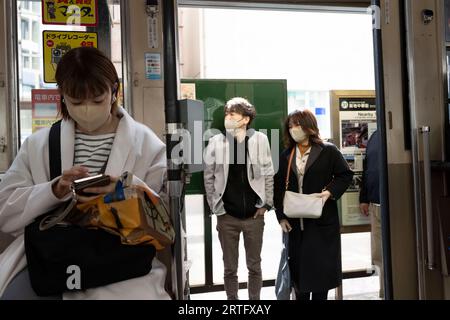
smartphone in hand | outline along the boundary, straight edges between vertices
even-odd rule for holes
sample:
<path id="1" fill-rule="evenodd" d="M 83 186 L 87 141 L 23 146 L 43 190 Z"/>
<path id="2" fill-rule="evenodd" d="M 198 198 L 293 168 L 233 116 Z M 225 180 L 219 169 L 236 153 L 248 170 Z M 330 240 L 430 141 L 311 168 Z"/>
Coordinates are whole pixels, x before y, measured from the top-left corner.
<path id="1" fill-rule="evenodd" d="M 100 174 L 94 176 L 78 179 L 73 182 L 73 186 L 75 190 L 76 193 L 81 196 L 94 196 L 98 194 L 88 193 L 87 193 L 83 191 L 85 188 L 106 186 L 110 184 L 111 180 L 109 175 L 107 175 Z"/>

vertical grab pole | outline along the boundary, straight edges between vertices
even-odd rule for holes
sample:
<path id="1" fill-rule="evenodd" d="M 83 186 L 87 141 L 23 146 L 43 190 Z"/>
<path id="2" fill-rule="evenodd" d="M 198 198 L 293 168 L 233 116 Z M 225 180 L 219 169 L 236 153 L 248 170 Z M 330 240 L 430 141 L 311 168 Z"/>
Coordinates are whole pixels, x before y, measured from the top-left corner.
<path id="1" fill-rule="evenodd" d="M 388 166 L 386 138 L 386 117 L 384 81 L 383 47 L 382 42 L 381 17 L 381 0 L 372 0 L 369 8 L 372 13 L 373 19 L 373 32 L 374 54 L 375 74 L 376 96 L 377 118 L 377 127 L 380 134 L 380 139 L 381 143 L 379 153 L 380 190 L 381 212 L 382 246 L 383 257 L 384 277 L 385 299 L 389 300 L 393 299 L 391 255 L 390 219 L 389 214 L 389 191 Z"/>
<path id="2" fill-rule="evenodd" d="M 435 266 L 434 255 L 433 228 L 432 205 L 431 171 L 430 158 L 430 147 L 429 143 L 430 127 L 428 126 L 422 126 L 420 129 L 420 133 L 422 134 L 423 148 L 423 158 L 425 197 L 425 205 L 426 227 L 427 249 L 427 258 L 426 265 L 429 270 L 434 270 Z"/>
<path id="3" fill-rule="evenodd" d="M 165 102 L 166 136 L 168 171 L 168 180 L 170 209 L 173 220 L 176 233 L 176 240 L 174 248 L 172 275 L 173 290 L 178 300 L 184 300 L 188 299 L 188 283 L 185 262 L 186 252 L 184 207 L 182 204 L 184 201 L 182 172 L 183 164 L 179 161 L 180 154 L 176 155 L 172 154 L 174 149 L 180 142 L 180 136 L 177 131 L 182 127 L 178 103 L 178 73 L 177 44 L 176 31 L 177 21 L 176 17 L 177 13 L 177 7 L 176 0 L 162 0 L 163 8 L 163 35 L 164 95 Z"/>

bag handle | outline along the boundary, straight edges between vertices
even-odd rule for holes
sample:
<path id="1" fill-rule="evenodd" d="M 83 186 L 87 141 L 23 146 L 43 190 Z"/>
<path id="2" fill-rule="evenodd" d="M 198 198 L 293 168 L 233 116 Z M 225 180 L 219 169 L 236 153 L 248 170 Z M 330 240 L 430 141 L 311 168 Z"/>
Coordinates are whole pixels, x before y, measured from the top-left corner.
<path id="1" fill-rule="evenodd" d="M 48 215 L 41 220 L 39 226 L 39 230 L 42 231 L 49 229 L 54 226 L 63 222 L 64 218 L 68 215 L 77 203 L 77 196 L 73 188 L 72 189 L 72 198 L 69 204 L 64 208 L 59 209 L 56 213 Z"/>
<path id="2" fill-rule="evenodd" d="M 289 159 L 287 171 L 286 175 L 285 186 L 285 191 L 289 190 L 288 189 L 289 181 L 289 175 L 292 162 L 294 154 L 295 154 L 295 147 L 294 147 L 291 152 Z"/>
<path id="3" fill-rule="evenodd" d="M 295 147 L 294 147 L 291 152 L 289 158 L 287 171 L 286 175 L 285 186 L 285 191 L 289 190 L 288 189 L 289 181 L 289 174 L 293 158 L 293 157 L 295 153 Z M 329 189 L 327 188 L 333 183 L 334 179 L 332 179 L 322 190 L 322 192 Z"/>
<path id="4" fill-rule="evenodd" d="M 62 120 L 59 120 L 52 125 L 50 129 L 49 136 L 49 157 L 50 175 L 50 179 L 52 180 L 61 175 L 62 171 L 61 158 L 61 124 Z M 61 208 L 56 212 L 47 216 L 40 221 L 39 228 L 42 232 L 43 231 L 63 222 L 64 218 L 70 213 L 77 203 L 78 199 L 77 195 L 72 184 L 71 189 L 72 196 L 71 200 L 66 207 Z M 100 171 L 101 174 L 104 174 L 107 164 L 109 160 L 109 154 L 108 157 Z"/>
<path id="5" fill-rule="evenodd" d="M 62 171 L 61 158 L 61 124 L 62 120 L 59 120 L 52 125 L 50 129 L 49 136 L 49 157 L 50 181 L 61 175 Z M 50 228 L 57 224 L 62 222 L 62 221 L 77 203 L 77 197 L 75 192 L 72 187 L 72 198 L 69 204 L 65 207 L 59 209 L 56 213 L 49 215 L 42 219 L 39 225 L 39 229 L 42 231 Z"/>

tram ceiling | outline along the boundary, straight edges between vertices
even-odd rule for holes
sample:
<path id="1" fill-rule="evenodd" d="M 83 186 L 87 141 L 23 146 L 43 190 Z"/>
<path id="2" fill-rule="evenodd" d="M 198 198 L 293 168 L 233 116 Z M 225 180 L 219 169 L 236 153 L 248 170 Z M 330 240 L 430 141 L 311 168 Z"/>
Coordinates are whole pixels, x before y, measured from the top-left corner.
<path id="1" fill-rule="evenodd" d="M 250 7 L 273 8 L 286 7 L 287 10 L 291 5 L 293 9 L 295 6 L 310 7 L 318 7 L 334 9 L 339 8 L 366 8 L 372 4 L 370 0 L 362 1 L 364 0 L 332 0 L 324 1 L 316 0 L 318 1 L 304 0 L 282 0 L 278 1 L 272 0 L 230 0 L 226 1 L 222 0 L 178 0 L 178 4 L 184 6 L 214 7 L 230 7 L 234 6 L 241 7 Z"/>

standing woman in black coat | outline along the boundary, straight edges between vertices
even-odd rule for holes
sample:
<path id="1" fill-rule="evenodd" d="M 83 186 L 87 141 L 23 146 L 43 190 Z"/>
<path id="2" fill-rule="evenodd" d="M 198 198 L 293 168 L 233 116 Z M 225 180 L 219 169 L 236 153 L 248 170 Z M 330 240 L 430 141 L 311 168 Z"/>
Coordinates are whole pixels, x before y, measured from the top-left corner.
<path id="1" fill-rule="evenodd" d="M 274 204 L 278 221 L 284 232 L 289 232 L 289 243 L 288 248 L 290 273 L 297 300 L 327 300 L 328 290 L 339 286 L 342 281 L 340 236 L 340 226 L 336 199 L 340 198 L 352 181 L 353 174 L 339 150 L 334 145 L 321 140 L 315 116 L 309 110 L 297 111 L 291 113 L 286 120 L 284 126 L 284 136 L 287 149 L 281 153 L 279 169 L 274 182 Z M 310 219 L 288 218 L 283 212 L 283 202 L 288 164 L 291 152 L 294 152 L 290 170 L 288 190 L 305 194 L 315 194 L 324 200 L 324 205 L 321 217 L 317 219 Z"/>

